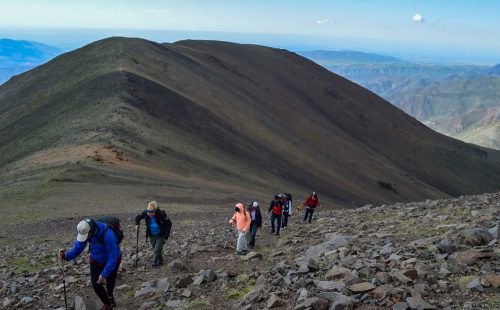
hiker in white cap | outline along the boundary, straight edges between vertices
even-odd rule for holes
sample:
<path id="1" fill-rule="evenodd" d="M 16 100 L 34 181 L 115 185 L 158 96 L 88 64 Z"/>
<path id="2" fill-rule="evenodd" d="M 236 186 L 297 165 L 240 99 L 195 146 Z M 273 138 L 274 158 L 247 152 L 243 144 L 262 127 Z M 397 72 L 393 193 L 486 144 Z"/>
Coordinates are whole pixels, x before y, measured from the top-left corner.
<path id="1" fill-rule="evenodd" d="M 100 310 L 111 310 L 115 305 L 113 293 L 115 285 L 118 269 L 121 261 L 121 253 L 116 233 L 108 227 L 108 224 L 90 219 L 87 219 L 80 222 L 77 227 L 77 239 L 74 244 L 73 248 L 66 252 L 63 249 L 59 250 L 59 259 L 68 261 L 73 260 L 81 254 L 89 243 L 90 254 L 89 256 L 91 281 L 94 290 L 104 305 Z"/>
<path id="2" fill-rule="evenodd" d="M 258 228 L 262 227 L 262 217 L 261 213 L 260 208 L 257 201 L 254 201 L 253 203 L 248 206 L 247 210 L 251 217 L 250 232 L 249 236 L 250 236 L 249 246 L 252 248 L 255 246 L 255 241 L 256 235 Z"/>

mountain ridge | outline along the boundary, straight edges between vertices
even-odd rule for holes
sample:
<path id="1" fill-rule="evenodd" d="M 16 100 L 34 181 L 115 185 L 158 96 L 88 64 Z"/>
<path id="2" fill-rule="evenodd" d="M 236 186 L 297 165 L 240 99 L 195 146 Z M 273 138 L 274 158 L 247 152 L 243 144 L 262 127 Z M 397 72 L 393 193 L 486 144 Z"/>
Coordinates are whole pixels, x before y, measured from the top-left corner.
<path id="1" fill-rule="evenodd" d="M 183 194 L 216 196 L 223 201 L 234 187 L 255 196 L 288 188 L 298 191 L 318 190 L 328 202 L 344 205 L 457 196 L 469 192 L 492 191 L 500 185 L 494 173 L 500 157 L 498 152 L 464 144 L 438 134 L 370 92 L 291 52 L 259 46 L 212 41 L 181 41 L 174 44 L 161 44 L 139 39 L 112 38 L 95 42 L 81 49 L 57 57 L 46 64 L 14 78 L 0 87 L 0 149 L 3 153 L 0 184 L 10 184 L 10 179 L 27 179 L 19 185 L 36 184 L 44 195 L 51 197 L 61 188 L 90 187 L 96 200 L 106 194 L 104 187 L 126 180 L 130 187 L 130 204 L 140 198 L 136 191 L 151 180 L 169 195 L 181 195 L 170 185 L 178 183 Z M 23 169 L 19 160 L 53 149 L 56 155 L 74 146 L 89 145 L 92 154 L 50 164 L 46 160 L 35 167 Z M 15 202 L 5 186 L 8 204 Z M 159 195 L 160 188 L 149 189 L 152 195 Z M 106 195 L 119 198 L 119 194 L 111 191 Z M 91 187 L 99 179 L 99 188 Z"/>

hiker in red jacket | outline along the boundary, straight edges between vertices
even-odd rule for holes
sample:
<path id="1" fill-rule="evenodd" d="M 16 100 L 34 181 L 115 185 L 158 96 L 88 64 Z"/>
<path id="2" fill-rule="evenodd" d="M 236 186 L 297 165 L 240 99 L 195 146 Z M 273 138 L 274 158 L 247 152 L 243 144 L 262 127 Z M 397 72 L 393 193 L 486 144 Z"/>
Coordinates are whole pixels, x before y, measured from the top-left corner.
<path id="1" fill-rule="evenodd" d="M 318 199 L 317 194 L 318 193 L 314 192 L 312 194 L 308 196 L 304 205 L 306 208 L 305 215 L 303 221 L 304 222 L 306 221 L 309 216 L 308 222 L 311 223 L 312 218 L 315 208 L 320 206 L 320 203 Z"/>

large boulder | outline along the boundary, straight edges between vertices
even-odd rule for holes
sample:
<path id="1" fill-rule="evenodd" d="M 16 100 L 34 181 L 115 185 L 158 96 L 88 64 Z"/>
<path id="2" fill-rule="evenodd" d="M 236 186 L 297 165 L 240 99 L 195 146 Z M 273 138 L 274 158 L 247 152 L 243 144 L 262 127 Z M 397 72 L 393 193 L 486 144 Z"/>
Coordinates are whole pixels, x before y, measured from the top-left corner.
<path id="1" fill-rule="evenodd" d="M 331 235 L 329 240 L 314 246 L 310 247 L 305 253 L 303 261 L 307 262 L 311 259 L 318 261 L 322 253 L 342 247 L 350 245 L 356 242 L 357 238 L 353 236 L 343 235 Z"/>

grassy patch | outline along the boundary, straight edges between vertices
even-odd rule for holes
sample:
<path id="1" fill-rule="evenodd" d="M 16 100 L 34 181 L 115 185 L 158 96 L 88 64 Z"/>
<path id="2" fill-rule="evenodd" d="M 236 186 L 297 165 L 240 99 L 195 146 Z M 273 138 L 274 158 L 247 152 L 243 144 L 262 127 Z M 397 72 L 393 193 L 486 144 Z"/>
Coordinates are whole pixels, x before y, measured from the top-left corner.
<path id="1" fill-rule="evenodd" d="M 254 287 L 253 285 L 248 285 L 248 286 L 238 289 L 239 288 L 234 288 L 229 290 L 226 297 L 226 300 L 237 300 L 242 298 L 250 292 Z"/>
<path id="2" fill-rule="evenodd" d="M 201 298 L 196 298 L 198 299 L 193 300 L 186 304 L 183 308 L 186 309 L 197 309 L 204 306 L 210 306 L 211 304 L 211 302 L 205 299 Z"/>
<path id="3" fill-rule="evenodd" d="M 500 295 L 498 294 L 491 296 L 487 296 L 484 301 L 484 307 L 487 309 L 500 309 Z"/>
<path id="4" fill-rule="evenodd" d="M 31 262 L 27 257 L 22 257 L 11 259 L 6 260 L 1 262 L 0 264 L 5 265 L 13 269 L 17 273 L 23 274 L 36 272 L 42 269 L 53 267 L 54 264 L 52 260 L 52 255 L 46 253 L 45 255 L 35 260 L 33 264 Z"/>

